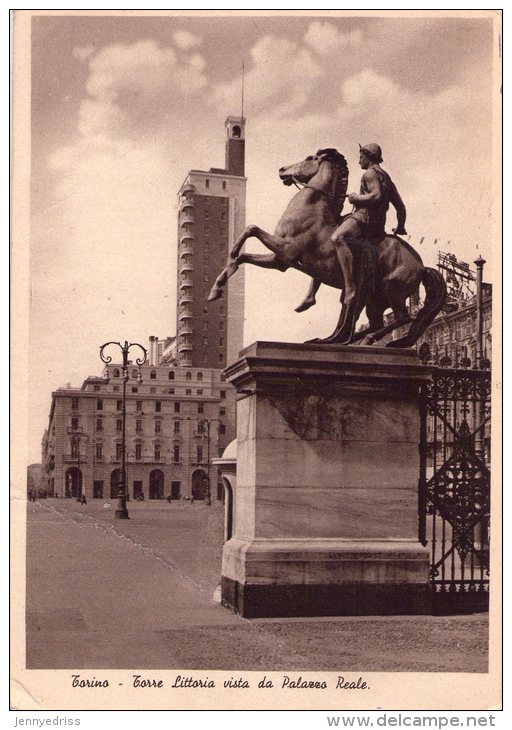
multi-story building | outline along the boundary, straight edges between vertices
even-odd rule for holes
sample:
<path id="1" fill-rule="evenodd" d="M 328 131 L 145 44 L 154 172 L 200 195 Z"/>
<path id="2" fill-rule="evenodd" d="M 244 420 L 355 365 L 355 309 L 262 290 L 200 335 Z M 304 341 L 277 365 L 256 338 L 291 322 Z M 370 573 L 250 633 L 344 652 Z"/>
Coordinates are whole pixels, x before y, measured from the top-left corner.
<path id="1" fill-rule="evenodd" d="M 178 365 L 186 367 L 207 367 L 223 369 L 227 364 L 236 360 L 243 345 L 244 294 L 244 274 L 243 267 L 229 280 L 222 297 L 214 302 L 206 303 L 215 279 L 225 267 L 229 251 L 245 226 L 246 188 L 245 167 L 245 118 L 229 116 L 225 121 L 226 136 L 225 168 L 211 168 L 207 171 L 190 170 L 179 191 L 177 290 L 176 357 Z"/>
<path id="2" fill-rule="evenodd" d="M 234 398 L 228 398 L 228 386 L 221 381 L 221 371 L 217 369 L 181 368 L 148 364 L 141 367 L 142 383 L 137 381 L 138 367 L 130 365 L 126 393 L 126 463 L 128 494 L 131 499 L 144 495 L 145 499 L 180 498 L 204 499 L 208 475 L 213 498 L 223 498 L 217 467 L 210 465 L 210 459 L 219 456 L 234 437 Z M 121 474 L 122 440 L 122 366 L 113 364 L 109 366 L 109 377 L 88 377 L 80 388 L 60 388 L 53 392 L 48 428 L 43 438 L 43 487 L 53 496 L 78 496 L 83 492 L 87 498 L 116 498 Z"/>

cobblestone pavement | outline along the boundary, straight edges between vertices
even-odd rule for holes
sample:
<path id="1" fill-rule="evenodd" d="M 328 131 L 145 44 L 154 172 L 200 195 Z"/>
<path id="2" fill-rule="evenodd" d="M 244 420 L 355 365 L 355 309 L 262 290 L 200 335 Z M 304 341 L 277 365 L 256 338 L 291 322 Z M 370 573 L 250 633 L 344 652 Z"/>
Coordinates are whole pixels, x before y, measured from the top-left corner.
<path id="1" fill-rule="evenodd" d="M 488 614 L 448 617 L 359 617 L 245 620 L 213 601 L 213 593 L 220 579 L 223 526 L 223 511 L 220 505 L 157 502 L 129 503 L 130 521 L 114 520 L 115 504 L 98 500 L 83 506 L 73 500 L 51 499 L 27 504 L 27 668 L 136 668 L 173 669 L 278 670 L 487 672 Z"/>

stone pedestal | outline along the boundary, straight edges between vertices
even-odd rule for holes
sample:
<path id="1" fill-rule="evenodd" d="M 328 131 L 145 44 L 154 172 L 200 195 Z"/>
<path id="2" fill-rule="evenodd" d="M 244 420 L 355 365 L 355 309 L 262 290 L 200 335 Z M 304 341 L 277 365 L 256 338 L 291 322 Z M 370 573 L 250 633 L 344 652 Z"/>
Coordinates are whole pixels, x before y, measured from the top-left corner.
<path id="1" fill-rule="evenodd" d="M 237 388 L 237 475 L 234 502 L 233 537 L 224 545 L 222 569 L 222 602 L 247 617 L 419 613 L 430 612 L 430 593 L 428 587 L 429 551 L 418 542 L 419 412 L 419 385 L 428 375 L 413 351 L 368 347 L 323 346 L 257 342 L 242 351 L 239 361 L 225 370 L 225 377 Z"/>

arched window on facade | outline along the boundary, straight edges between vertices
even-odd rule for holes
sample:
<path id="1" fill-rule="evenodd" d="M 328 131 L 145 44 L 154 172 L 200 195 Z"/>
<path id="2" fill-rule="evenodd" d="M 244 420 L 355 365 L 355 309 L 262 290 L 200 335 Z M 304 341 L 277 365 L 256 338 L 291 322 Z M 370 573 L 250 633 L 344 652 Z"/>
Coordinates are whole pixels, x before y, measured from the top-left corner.
<path id="1" fill-rule="evenodd" d="M 154 370 L 153 369 L 150 373 L 150 379 L 156 379 L 156 371 Z"/>
<path id="2" fill-rule="evenodd" d="M 114 368 L 113 371 L 113 377 L 118 377 L 120 376 L 120 372 L 118 368 Z"/>
<path id="3" fill-rule="evenodd" d="M 186 376 L 186 380 L 189 381 L 191 380 L 192 376 L 191 372 L 189 371 L 187 371 Z"/>
<path id="4" fill-rule="evenodd" d="M 168 379 L 170 380 L 174 380 L 175 378 L 175 374 L 173 370 L 170 370 L 168 374 Z"/>
<path id="5" fill-rule="evenodd" d="M 198 381 L 202 381 L 203 380 L 203 376 L 202 372 L 198 372 L 197 375 L 197 379 Z"/>

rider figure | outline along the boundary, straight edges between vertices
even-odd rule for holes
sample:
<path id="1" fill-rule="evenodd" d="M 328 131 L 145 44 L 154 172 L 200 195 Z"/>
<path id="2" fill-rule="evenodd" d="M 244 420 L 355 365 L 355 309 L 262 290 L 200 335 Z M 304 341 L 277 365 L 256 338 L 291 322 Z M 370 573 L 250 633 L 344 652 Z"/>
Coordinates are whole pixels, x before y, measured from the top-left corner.
<path id="1" fill-rule="evenodd" d="M 386 235 L 385 230 L 386 216 L 390 203 L 395 207 L 397 215 L 397 227 L 392 230 L 395 235 L 405 235 L 406 208 L 391 177 L 380 166 L 382 159 L 382 152 L 380 146 L 374 143 L 361 146 L 359 163 L 364 172 L 361 182 L 360 194 L 352 193 L 347 198 L 354 207 L 353 212 L 343 217 L 341 225 L 337 228 L 332 237 L 338 259 L 344 278 L 344 293 L 343 298 L 345 315 L 342 327 L 345 341 L 349 341 L 356 323 L 357 294 L 362 282 L 357 281 L 354 264 L 354 258 L 348 242 L 363 238 L 376 243 Z M 303 311 L 315 303 L 315 295 L 320 285 L 319 281 L 313 280 L 305 300 L 295 311 Z"/>

